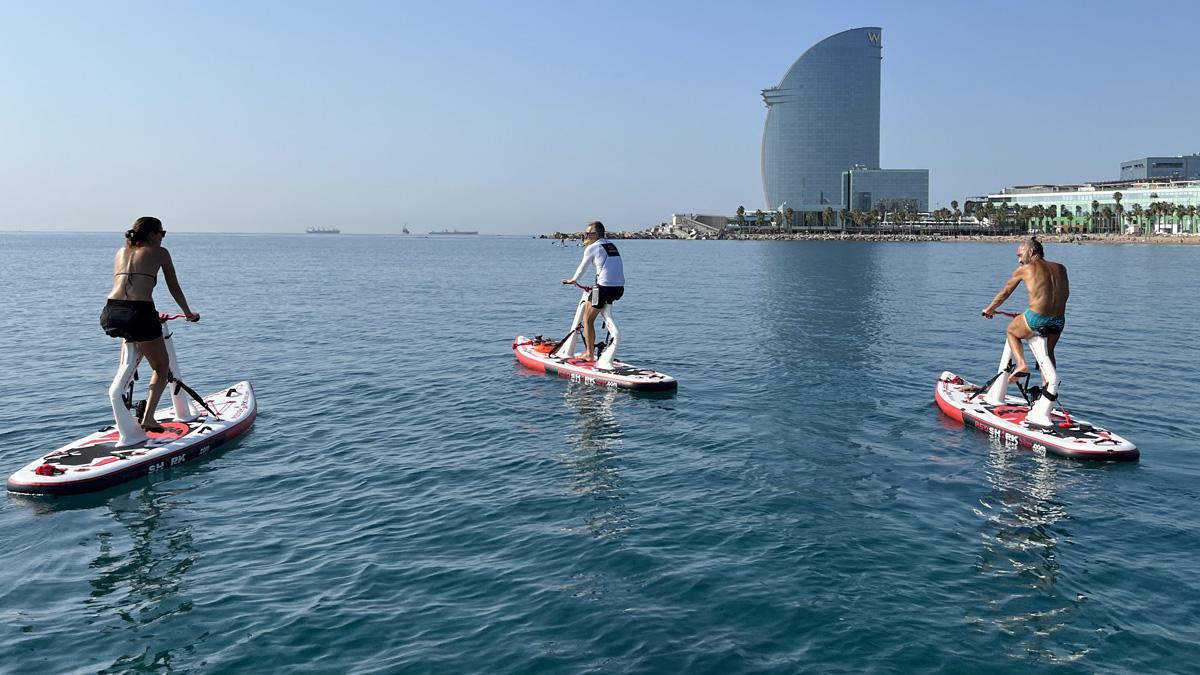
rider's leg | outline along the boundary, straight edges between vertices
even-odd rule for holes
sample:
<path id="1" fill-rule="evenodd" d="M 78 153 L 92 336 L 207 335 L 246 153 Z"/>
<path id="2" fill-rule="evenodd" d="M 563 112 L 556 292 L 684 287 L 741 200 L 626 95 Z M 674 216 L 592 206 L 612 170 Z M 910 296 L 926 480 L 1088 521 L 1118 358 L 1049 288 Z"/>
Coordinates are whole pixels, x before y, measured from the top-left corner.
<path id="1" fill-rule="evenodd" d="M 154 414 L 158 403 L 169 378 L 169 359 L 162 336 L 154 340 L 137 343 L 139 348 L 153 369 L 153 373 L 149 386 L 146 402 L 146 408 L 140 425 L 148 431 L 162 431 L 162 426 L 155 421 Z"/>
<path id="2" fill-rule="evenodd" d="M 1051 341 L 1050 337 L 1035 336 L 1029 340 L 1030 349 L 1039 366 L 1042 377 L 1042 395 L 1033 402 L 1026 419 L 1030 423 L 1046 426 L 1051 426 L 1050 412 L 1059 394 L 1059 380 L 1056 369 L 1056 364 L 1051 351 Z"/>
<path id="3" fill-rule="evenodd" d="M 1011 320 L 1007 329 L 1007 340 L 1013 357 L 1016 361 L 1016 367 L 1009 379 L 1014 382 L 1020 375 L 1028 372 L 1028 367 L 1024 355 L 1021 341 L 1029 338 L 1034 335 L 1022 313 Z"/>
<path id="4" fill-rule="evenodd" d="M 585 308 L 582 321 L 585 345 L 586 350 L 584 359 L 590 361 L 595 360 L 595 319 L 600 310 L 589 303 Z"/>
<path id="5" fill-rule="evenodd" d="M 613 367 L 613 363 L 619 342 L 620 334 L 612 315 L 613 309 L 613 303 L 605 304 L 600 310 L 604 318 L 604 324 L 608 334 L 608 342 L 603 352 L 597 362 L 597 368 L 610 369 Z"/>
<path id="6" fill-rule="evenodd" d="M 123 396 L 134 376 L 140 356 L 137 343 L 122 340 L 120 365 L 108 391 L 116 426 L 119 436 L 117 444 L 119 447 L 135 445 L 144 441 L 148 438 L 139 425 L 132 412 L 126 405 Z"/>
<path id="7" fill-rule="evenodd" d="M 194 411 L 187 396 L 177 385 L 172 389 L 170 394 L 176 420 L 183 422 L 193 421 L 200 416 Z M 172 334 L 167 324 L 163 324 L 164 345 L 168 358 L 169 368 L 172 376 L 177 380 L 182 380 L 177 357 L 172 338 Z"/>
<path id="8" fill-rule="evenodd" d="M 992 379 L 992 383 L 985 394 L 983 399 L 988 403 L 995 405 L 1001 405 L 1005 403 L 1009 381 L 1003 374 L 1007 372 L 1011 361 L 1012 349 L 1011 345 L 1006 337 L 1002 351 L 1002 355 L 998 367 L 997 376 Z"/>
<path id="9" fill-rule="evenodd" d="M 1055 347 L 1062 333 L 1052 333 L 1046 336 L 1048 357 L 1052 366 L 1056 366 Z"/>

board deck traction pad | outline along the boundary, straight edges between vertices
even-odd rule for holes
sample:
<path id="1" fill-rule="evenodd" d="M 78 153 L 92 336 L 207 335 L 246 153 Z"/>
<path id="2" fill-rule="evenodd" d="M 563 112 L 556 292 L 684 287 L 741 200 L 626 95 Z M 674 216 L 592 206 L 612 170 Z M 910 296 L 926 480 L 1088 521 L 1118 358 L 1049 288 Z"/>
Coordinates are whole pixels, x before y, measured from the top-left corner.
<path id="1" fill-rule="evenodd" d="M 17 471 L 8 479 L 7 490 L 15 493 L 61 495 L 99 490 L 194 459 L 237 437 L 249 428 L 257 415 L 256 398 L 249 381 L 242 381 L 204 398 L 221 418 L 216 420 L 205 410 L 193 422 L 159 421 L 165 431 L 151 434 L 149 441 L 122 448 L 117 447 L 118 433 L 115 427 L 108 426 L 42 456 Z M 157 411 L 155 417 L 161 420 L 173 419 L 174 409 L 168 404 Z M 40 466 L 48 473 L 36 473 Z"/>
<path id="2" fill-rule="evenodd" d="M 513 348 L 519 362 L 535 370 L 556 374 L 562 377 L 610 387 L 646 391 L 663 391 L 676 389 L 678 384 L 675 378 L 660 372 L 636 367 L 619 361 L 613 361 L 613 369 L 597 369 L 595 361 L 585 361 L 573 358 L 553 356 L 537 351 L 534 347 L 534 340 L 523 336 L 519 336 L 514 340 Z M 553 340 L 546 343 L 553 344 Z"/>
<path id="3" fill-rule="evenodd" d="M 967 426 L 972 426 L 1005 442 L 1028 447 L 1036 451 L 1070 458 L 1109 461 L 1136 461 L 1141 454 L 1134 444 L 1120 436 L 1103 428 L 1072 416 L 1068 417 L 1057 411 L 1050 413 L 1054 425 L 1049 428 L 1027 424 L 1025 417 L 1031 406 L 1020 397 L 1006 396 L 1005 404 L 995 405 L 985 402 L 981 388 L 947 371 L 939 378 L 935 392 L 935 401 L 943 413 Z"/>

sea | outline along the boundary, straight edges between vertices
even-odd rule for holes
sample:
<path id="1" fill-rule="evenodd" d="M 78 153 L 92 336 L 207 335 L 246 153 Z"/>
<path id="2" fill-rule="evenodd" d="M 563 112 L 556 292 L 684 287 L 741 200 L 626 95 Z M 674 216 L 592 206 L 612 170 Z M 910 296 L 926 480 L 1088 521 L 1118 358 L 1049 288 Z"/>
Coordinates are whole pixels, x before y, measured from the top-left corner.
<path id="1" fill-rule="evenodd" d="M 1200 660 L 1200 366 L 1200 247 L 1047 244 L 1047 258 L 1067 264 L 1072 284 L 1066 331 L 1058 347 L 1062 403 L 1075 415 L 1127 437 L 1142 449 L 1140 463 L 1087 463 L 1004 446 L 943 416 L 933 403 L 934 384 L 945 369 L 979 383 L 996 371 L 1006 322 L 979 316 L 1016 267 L 1016 244 L 958 241 L 908 243 L 619 241 L 628 284 L 613 313 L 621 330 L 620 360 L 677 377 L 675 394 L 639 395 L 530 372 L 512 357 L 516 335 L 566 335 L 579 292 L 559 283 L 573 273 L 583 249 L 528 237 L 176 234 L 166 238 L 188 301 L 203 319 L 175 330 L 182 377 L 204 393 L 248 378 L 258 394 L 259 416 L 251 431 L 215 454 L 103 492 L 66 498 L 0 497 L 0 672 L 52 673 L 1151 673 L 1194 672 Z M 106 393 L 120 349 L 97 325 L 121 234 L 40 234 L 0 233 L 0 467 L 6 475 L 43 454 L 111 422 Z M 160 310 L 175 310 L 165 282 L 155 293 Z M 1024 309 L 1022 289 L 1003 308 Z"/>

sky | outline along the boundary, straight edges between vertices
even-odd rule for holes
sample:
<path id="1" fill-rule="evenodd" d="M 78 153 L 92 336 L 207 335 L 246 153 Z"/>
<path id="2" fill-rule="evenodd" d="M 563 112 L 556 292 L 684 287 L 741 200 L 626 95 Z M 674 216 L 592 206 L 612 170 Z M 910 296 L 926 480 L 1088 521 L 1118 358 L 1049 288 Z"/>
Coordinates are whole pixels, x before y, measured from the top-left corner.
<path id="1" fill-rule="evenodd" d="M 335 226 L 350 234 L 459 228 L 502 235 L 576 230 L 599 218 L 611 229 L 641 229 L 668 220 L 672 213 L 733 213 L 738 206 L 765 208 L 759 161 L 766 110 L 759 91 L 776 85 L 804 50 L 833 33 L 861 26 L 883 27 L 881 166 L 930 169 L 931 208 L 1014 185 L 1116 179 L 1123 159 L 1200 152 L 1200 77 L 1196 76 L 1197 2 L 852 2 L 533 2 L 304 2 L 0 2 L 0 230 L 123 231 L 140 215 L 154 215 L 179 232 L 298 232 L 309 226 Z"/>

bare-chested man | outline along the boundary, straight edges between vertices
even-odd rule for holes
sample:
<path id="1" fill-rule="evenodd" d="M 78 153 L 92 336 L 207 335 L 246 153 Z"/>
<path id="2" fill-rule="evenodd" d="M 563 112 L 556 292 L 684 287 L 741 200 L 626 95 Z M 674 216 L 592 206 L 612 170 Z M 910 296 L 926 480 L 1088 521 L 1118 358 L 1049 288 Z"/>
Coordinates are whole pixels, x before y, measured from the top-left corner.
<path id="1" fill-rule="evenodd" d="M 1065 326 L 1065 309 L 1069 295 L 1069 285 L 1067 271 L 1064 265 L 1045 260 L 1043 246 L 1034 236 L 1018 245 L 1017 254 L 1019 265 L 1002 289 L 988 306 L 980 313 L 991 320 L 1000 305 L 1005 301 L 1023 280 L 1027 286 L 1029 307 L 1024 313 L 1013 318 L 1007 329 L 1007 339 L 1017 363 L 1010 380 L 1014 380 L 1020 375 L 1028 372 L 1021 341 L 1039 334 L 1046 338 L 1047 352 L 1051 365 L 1056 366 L 1054 348 Z"/>

